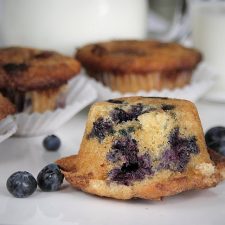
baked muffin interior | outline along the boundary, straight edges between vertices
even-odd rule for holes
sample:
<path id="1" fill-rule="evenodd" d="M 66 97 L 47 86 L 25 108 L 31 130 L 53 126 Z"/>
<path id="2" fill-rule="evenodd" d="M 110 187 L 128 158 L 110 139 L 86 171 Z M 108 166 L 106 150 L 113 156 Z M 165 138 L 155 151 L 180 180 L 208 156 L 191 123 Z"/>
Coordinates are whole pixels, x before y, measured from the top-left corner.
<path id="1" fill-rule="evenodd" d="M 90 110 L 84 136 L 80 148 L 79 154 L 73 158 L 67 158 L 57 161 L 64 172 L 66 179 L 74 186 L 92 194 L 122 199 L 127 199 L 135 197 L 151 199 L 158 199 L 162 197 L 175 194 L 186 190 L 195 189 L 199 189 L 214 186 L 219 182 L 221 178 L 208 154 L 201 125 L 196 108 L 191 102 L 180 100 L 161 98 L 130 97 L 97 103 Z"/>

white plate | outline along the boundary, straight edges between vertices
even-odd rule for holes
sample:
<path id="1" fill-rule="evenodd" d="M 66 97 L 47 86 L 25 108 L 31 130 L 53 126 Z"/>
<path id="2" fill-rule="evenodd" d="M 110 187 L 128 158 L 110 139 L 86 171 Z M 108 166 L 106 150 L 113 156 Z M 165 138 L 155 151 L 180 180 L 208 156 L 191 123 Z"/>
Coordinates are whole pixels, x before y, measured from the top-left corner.
<path id="1" fill-rule="evenodd" d="M 0 121 L 0 143 L 2 142 L 11 136 L 15 133 L 17 129 L 17 125 L 13 119 L 12 116 L 7 116 L 7 117 Z"/>
<path id="2" fill-rule="evenodd" d="M 77 152 L 84 130 L 87 114 L 87 109 L 78 114 L 56 133 L 62 140 L 62 148 L 57 152 L 47 152 L 42 146 L 43 137 L 23 138 L 11 138 L 0 144 L 0 224 L 9 225 L 48 225 L 52 224 L 57 225 L 118 225 L 193 225 L 197 224 L 202 225 L 221 225 L 225 224 L 225 217 L 224 213 L 225 205 L 225 182 L 220 184 L 216 187 L 207 190 L 186 192 L 173 197 L 166 198 L 162 201 L 157 202 L 153 201 L 141 200 L 121 201 L 97 197 L 79 191 L 72 188 L 65 182 L 63 189 L 59 192 L 45 193 L 37 190 L 33 195 L 25 199 L 17 199 L 11 196 L 6 189 L 5 183 L 8 177 L 14 172 L 20 170 L 25 170 L 29 171 L 36 176 L 41 169 L 47 164 L 61 157 L 73 154 Z M 221 125 L 225 126 L 225 105 L 208 104 L 198 104 L 204 129 L 214 125 Z"/>
<path id="3" fill-rule="evenodd" d="M 166 97 L 175 98 L 186 99 L 195 102 L 202 97 L 206 93 L 210 90 L 215 83 L 217 77 L 217 73 L 209 66 L 205 63 L 203 61 L 197 68 L 194 72 L 193 75 L 192 79 L 190 84 L 182 88 L 177 88 L 173 90 L 166 89 L 160 90 L 162 91 L 153 90 L 148 92 L 144 91 L 140 91 L 136 93 L 125 93 L 123 94 L 117 91 L 113 91 L 101 83 L 89 78 L 91 83 L 98 93 L 98 99 L 100 100 L 104 100 L 112 98 L 122 97 L 129 96 L 149 96 Z"/>
<path id="4" fill-rule="evenodd" d="M 225 103 L 225 90 L 216 90 L 214 89 L 210 91 L 204 96 L 204 99 L 214 102 L 223 103 Z"/>

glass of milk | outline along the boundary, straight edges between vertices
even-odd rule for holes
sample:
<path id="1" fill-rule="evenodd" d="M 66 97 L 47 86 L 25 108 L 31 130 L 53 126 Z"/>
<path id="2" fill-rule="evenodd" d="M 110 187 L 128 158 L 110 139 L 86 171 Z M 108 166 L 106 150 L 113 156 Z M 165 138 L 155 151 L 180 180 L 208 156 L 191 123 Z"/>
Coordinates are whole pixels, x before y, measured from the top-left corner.
<path id="1" fill-rule="evenodd" d="M 203 54 L 204 60 L 210 65 L 215 68 L 218 73 L 218 79 L 217 83 L 214 88 L 209 94 L 209 98 L 225 100 L 225 1 L 218 1 L 214 0 L 208 1 L 198 0 L 190 1 L 190 6 L 192 30 L 193 43 L 196 48 L 200 50 Z"/>
<path id="2" fill-rule="evenodd" d="M 135 39 L 146 38 L 147 34 L 148 10 L 148 0 L 15 0 L 0 0 L 0 46 L 18 45 L 57 50 L 58 51 L 70 55 L 74 53 L 76 47 L 92 42 L 111 39 Z"/>

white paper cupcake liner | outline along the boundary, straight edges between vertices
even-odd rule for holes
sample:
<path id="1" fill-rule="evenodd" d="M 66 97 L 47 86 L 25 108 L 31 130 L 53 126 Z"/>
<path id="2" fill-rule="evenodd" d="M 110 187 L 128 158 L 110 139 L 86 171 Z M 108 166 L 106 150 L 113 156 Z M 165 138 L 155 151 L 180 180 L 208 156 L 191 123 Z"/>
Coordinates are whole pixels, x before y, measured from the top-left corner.
<path id="1" fill-rule="evenodd" d="M 14 116 L 16 123 L 18 127 L 16 134 L 18 136 L 36 136 L 40 135 L 49 134 L 53 132 L 64 124 L 68 121 L 76 114 L 91 103 L 97 98 L 97 92 L 88 81 L 87 77 L 80 75 L 72 79 L 69 83 L 69 89 L 66 98 L 66 108 L 60 108 L 54 111 L 47 111 L 44 113 L 30 113 L 32 114 L 24 113 L 19 113 Z"/>
<path id="2" fill-rule="evenodd" d="M 13 119 L 12 116 L 9 116 L 4 119 L 0 121 L 0 143 L 2 142 L 11 136 L 15 133 L 17 129 L 17 125 Z"/>
<path id="3" fill-rule="evenodd" d="M 153 90 L 148 92 L 144 91 L 140 91 L 136 93 L 123 93 L 123 94 L 117 91 L 113 91 L 109 88 L 103 85 L 102 83 L 95 80 L 91 78 L 89 78 L 90 82 L 95 89 L 97 90 L 98 94 L 98 100 L 104 100 L 113 98 L 133 96 L 142 96 L 165 97 L 174 98 L 185 99 L 189 100 L 193 102 L 197 101 L 200 98 L 215 84 L 216 78 L 217 76 L 215 71 L 207 65 L 205 63 L 201 63 L 196 70 L 195 70 L 190 84 L 182 88 L 177 88 L 173 90 L 166 89 L 160 90 L 162 91 Z"/>

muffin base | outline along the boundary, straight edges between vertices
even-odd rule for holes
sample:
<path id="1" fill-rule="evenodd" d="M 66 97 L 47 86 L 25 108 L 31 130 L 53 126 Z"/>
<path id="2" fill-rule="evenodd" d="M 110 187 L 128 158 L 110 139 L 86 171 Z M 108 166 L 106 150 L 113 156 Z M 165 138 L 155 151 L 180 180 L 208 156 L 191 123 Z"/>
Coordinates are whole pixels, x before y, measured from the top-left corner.
<path id="1" fill-rule="evenodd" d="M 24 93 L 22 92 L 10 90 L 9 89 L 5 90 L 1 90 L 4 96 L 8 98 L 15 104 L 17 113 L 18 112 L 25 112 L 30 113 L 37 112 L 42 113 L 49 110 L 51 111 L 56 109 L 57 108 L 64 108 L 65 104 L 65 96 L 67 88 L 67 84 L 57 88 L 53 88 L 46 90 L 32 91 Z"/>
<path id="2" fill-rule="evenodd" d="M 188 70 L 183 71 L 175 72 L 172 73 L 170 72 L 153 72 L 145 74 L 136 74 L 132 73 L 128 74 L 124 74 L 102 73 L 97 73 L 90 71 L 86 71 L 89 75 L 109 88 L 114 91 L 118 91 L 122 93 L 131 92 L 137 92 L 142 90 L 147 91 L 156 90 L 169 89 L 171 90 L 177 88 L 181 88 L 189 84 L 191 80 L 192 75 L 192 71 Z"/>

